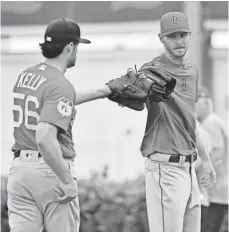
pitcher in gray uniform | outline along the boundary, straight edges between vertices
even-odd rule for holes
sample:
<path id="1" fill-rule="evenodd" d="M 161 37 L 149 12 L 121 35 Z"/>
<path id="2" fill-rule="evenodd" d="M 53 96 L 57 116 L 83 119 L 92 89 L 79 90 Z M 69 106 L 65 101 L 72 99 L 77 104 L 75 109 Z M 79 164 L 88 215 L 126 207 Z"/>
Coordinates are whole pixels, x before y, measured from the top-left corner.
<path id="1" fill-rule="evenodd" d="M 186 53 L 188 48 L 191 35 L 187 17 L 182 12 L 171 12 L 162 16 L 160 23 L 160 30 L 159 38 L 164 46 L 164 53 L 141 67 L 155 66 L 169 73 L 177 82 L 176 88 L 169 99 L 163 102 L 156 103 L 150 100 L 146 103 L 148 114 L 144 137 L 142 142 L 141 149 L 142 155 L 147 158 L 145 163 L 146 181 L 146 195 L 148 219 L 151 232 L 200 232 L 200 196 L 194 167 L 194 163 L 197 158 L 198 150 L 203 162 L 203 174 L 200 183 L 205 186 L 210 186 L 212 182 L 215 182 L 215 172 L 208 155 L 198 137 L 195 133 L 195 126 L 194 106 L 197 99 L 198 75 L 198 70 L 194 63 L 186 59 Z"/>

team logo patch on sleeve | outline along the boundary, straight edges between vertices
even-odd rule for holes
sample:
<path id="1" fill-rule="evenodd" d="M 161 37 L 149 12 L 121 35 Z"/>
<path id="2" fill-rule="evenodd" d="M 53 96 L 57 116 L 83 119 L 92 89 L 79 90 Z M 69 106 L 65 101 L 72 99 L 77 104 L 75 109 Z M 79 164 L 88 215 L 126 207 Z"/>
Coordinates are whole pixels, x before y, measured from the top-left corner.
<path id="1" fill-rule="evenodd" d="M 57 106 L 57 109 L 59 113 L 63 116 L 71 116 L 72 114 L 73 106 L 73 102 L 68 99 L 64 97 L 61 97 L 59 100 L 59 102 Z"/>

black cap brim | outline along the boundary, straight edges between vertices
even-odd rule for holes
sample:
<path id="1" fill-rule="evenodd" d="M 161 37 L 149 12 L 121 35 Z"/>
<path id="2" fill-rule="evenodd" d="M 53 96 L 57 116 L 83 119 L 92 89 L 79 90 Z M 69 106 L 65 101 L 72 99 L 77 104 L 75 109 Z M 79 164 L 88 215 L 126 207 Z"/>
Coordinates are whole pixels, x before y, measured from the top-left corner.
<path id="1" fill-rule="evenodd" d="M 90 44 L 92 42 L 90 40 L 82 38 L 79 38 L 78 41 L 79 43 Z"/>

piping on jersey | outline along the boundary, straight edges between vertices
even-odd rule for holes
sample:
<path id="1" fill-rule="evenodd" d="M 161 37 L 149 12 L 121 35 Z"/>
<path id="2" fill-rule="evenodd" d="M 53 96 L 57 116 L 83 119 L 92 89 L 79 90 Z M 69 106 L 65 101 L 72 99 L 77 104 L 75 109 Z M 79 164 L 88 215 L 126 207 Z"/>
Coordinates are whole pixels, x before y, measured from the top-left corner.
<path id="1" fill-rule="evenodd" d="M 163 197 L 163 190 L 161 184 L 161 164 L 159 164 L 159 184 L 161 191 L 161 202 L 162 214 L 162 218 L 163 232 L 165 232 L 165 223 L 164 212 Z"/>

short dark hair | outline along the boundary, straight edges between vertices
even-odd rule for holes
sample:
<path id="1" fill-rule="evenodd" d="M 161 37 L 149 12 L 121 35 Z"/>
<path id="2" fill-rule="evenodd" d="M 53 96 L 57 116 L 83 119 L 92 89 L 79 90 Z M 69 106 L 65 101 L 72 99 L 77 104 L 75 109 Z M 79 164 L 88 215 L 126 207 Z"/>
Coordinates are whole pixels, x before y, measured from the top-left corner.
<path id="1" fill-rule="evenodd" d="M 39 45 L 42 51 L 43 56 L 46 58 L 55 58 L 61 54 L 63 50 L 66 45 L 66 43 L 58 43 L 58 44 L 43 42 L 45 43 L 40 43 Z"/>

